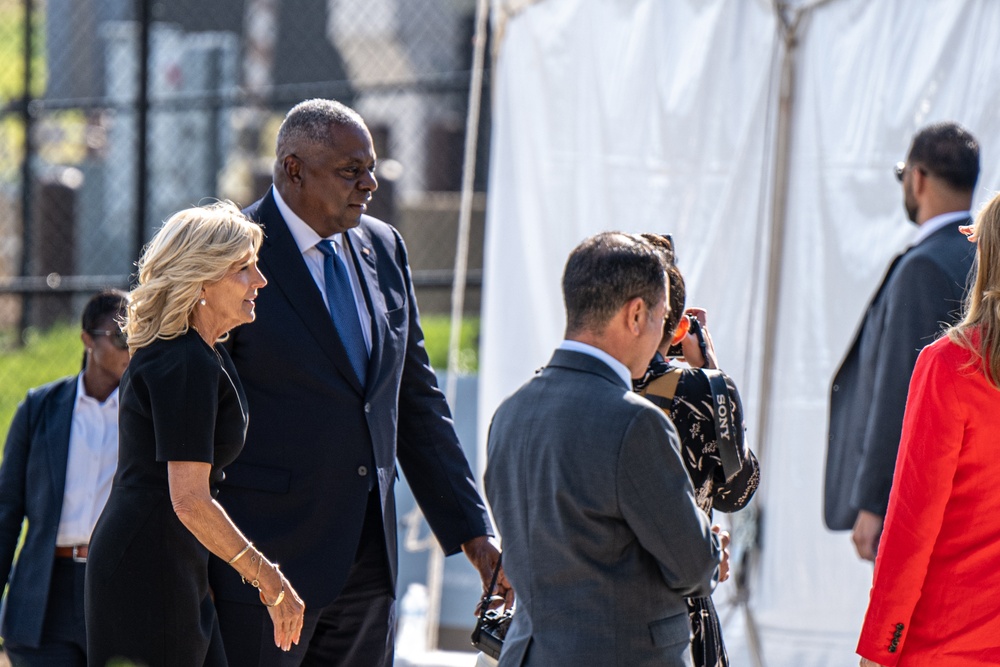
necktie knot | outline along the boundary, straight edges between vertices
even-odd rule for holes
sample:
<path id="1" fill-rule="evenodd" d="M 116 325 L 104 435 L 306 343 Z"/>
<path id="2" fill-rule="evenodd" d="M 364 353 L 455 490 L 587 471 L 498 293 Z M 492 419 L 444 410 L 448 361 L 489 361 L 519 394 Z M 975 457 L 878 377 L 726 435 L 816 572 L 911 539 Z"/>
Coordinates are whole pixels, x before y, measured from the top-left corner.
<path id="1" fill-rule="evenodd" d="M 324 239 L 317 243 L 316 247 L 325 257 L 330 258 L 334 257 L 337 254 L 335 245 L 333 241 L 328 239 Z"/>

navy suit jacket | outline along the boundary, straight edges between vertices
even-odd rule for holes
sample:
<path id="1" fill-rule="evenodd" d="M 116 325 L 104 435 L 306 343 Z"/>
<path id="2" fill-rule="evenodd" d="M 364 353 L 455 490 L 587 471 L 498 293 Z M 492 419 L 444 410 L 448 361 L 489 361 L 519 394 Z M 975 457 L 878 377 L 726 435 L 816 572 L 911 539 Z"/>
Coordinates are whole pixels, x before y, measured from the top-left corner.
<path id="1" fill-rule="evenodd" d="M 372 319 L 372 348 L 365 387 L 360 386 L 321 295 L 270 192 L 244 212 L 263 226 L 266 235 L 258 265 L 270 283 L 260 291 L 256 303 L 257 320 L 233 331 L 227 344 L 247 394 L 250 418 L 245 447 L 237 461 L 227 468 L 218 498 L 237 525 L 269 559 L 277 562 L 308 606 L 315 609 L 330 604 L 341 591 L 356 553 L 372 482 L 380 495 L 390 574 L 394 587 L 397 569 L 396 522 L 394 490 L 397 457 L 415 497 L 446 554 L 456 553 L 469 538 L 491 534 L 488 516 L 455 433 L 447 403 L 438 387 L 425 351 L 405 248 L 398 231 L 376 219 L 363 215 L 360 225 L 345 234 Z M 213 558 L 212 583 L 217 597 L 259 605 L 255 589 L 241 584 L 239 577 L 227 564 Z"/>
<path id="2" fill-rule="evenodd" d="M 945 225 L 893 261 L 866 314 L 848 354 L 834 378 L 831 391 L 823 518 L 830 530 L 847 530 L 853 527 L 858 511 L 862 509 L 883 516 L 887 508 L 901 432 L 909 381 L 920 350 L 935 340 L 947 326 L 956 322 L 960 313 L 969 275 L 975 256 L 975 247 L 957 229 L 970 220 Z"/>
<path id="3" fill-rule="evenodd" d="M 39 645 L 50 588 L 55 555 L 56 540 L 64 497 L 70 433 L 78 376 L 71 376 L 31 390 L 17 409 L 9 430 L 0 468 L 0 572 L 9 587 L 0 612 L 0 633 L 6 641 L 35 647 Z M 24 518 L 28 520 L 26 537 L 16 565 L 12 565 Z"/>

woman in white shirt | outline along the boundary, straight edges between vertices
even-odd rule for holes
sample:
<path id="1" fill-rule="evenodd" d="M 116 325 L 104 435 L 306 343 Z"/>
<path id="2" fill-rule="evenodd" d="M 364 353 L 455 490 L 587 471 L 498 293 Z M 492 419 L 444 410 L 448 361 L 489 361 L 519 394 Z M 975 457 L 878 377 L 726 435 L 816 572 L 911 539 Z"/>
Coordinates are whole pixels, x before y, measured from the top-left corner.
<path id="1" fill-rule="evenodd" d="M 129 362 L 127 344 L 118 323 L 129 298 L 124 291 L 107 289 L 90 298 L 83 311 L 81 336 L 85 349 L 82 372 L 30 390 L 18 408 L 8 432 L 0 473 L 0 587 L 10 584 L 0 612 L 0 635 L 4 640 L 4 648 L 14 667 L 49 665 L 86 666 L 86 634 L 84 620 L 84 575 L 90 535 L 107 499 L 117 464 L 118 438 L 118 384 Z M 25 539 L 16 564 L 12 565 L 25 518 Z"/>

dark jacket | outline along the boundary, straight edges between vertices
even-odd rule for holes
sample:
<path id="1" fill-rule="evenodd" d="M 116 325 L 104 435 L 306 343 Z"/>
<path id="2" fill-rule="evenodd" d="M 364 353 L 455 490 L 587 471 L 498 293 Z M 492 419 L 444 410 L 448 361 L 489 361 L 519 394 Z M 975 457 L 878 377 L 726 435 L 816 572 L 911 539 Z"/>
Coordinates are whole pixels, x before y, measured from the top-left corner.
<path id="1" fill-rule="evenodd" d="M 834 377 L 831 390 L 828 447 L 826 467 L 824 516 L 826 524 L 832 530 L 851 530 L 860 508 L 883 516 L 887 509 L 910 377 L 920 350 L 932 342 L 959 317 L 970 271 L 975 255 L 975 247 L 958 230 L 959 224 L 969 224 L 967 220 L 946 225 L 900 256 L 893 262 L 866 313 L 848 354 Z"/>
<path id="2" fill-rule="evenodd" d="M 372 318 L 372 350 L 364 388 L 359 384 L 321 295 L 270 192 L 245 212 L 263 225 L 266 237 L 259 256 L 259 266 L 269 282 L 256 298 L 257 321 L 232 331 L 228 346 L 246 392 L 250 418 L 245 447 L 237 461 L 227 468 L 218 499 L 239 527 L 269 559 L 277 562 L 310 608 L 326 607 L 339 594 L 354 560 L 365 515 L 371 476 L 381 499 L 387 557 L 394 586 L 397 569 L 396 520 L 394 494 L 398 459 L 418 503 L 446 553 L 456 553 L 464 541 L 490 533 L 488 515 L 454 431 L 448 407 L 428 362 L 404 245 L 396 229 L 367 215 L 346 236 Z M 229 566 L 213 558 L 212 571 L 214 593 L 221 598 L 258 604 L 255 589 L 243 585 Z"/>
<path id="3" fill-rule="evenodd" d="M 0 613 L 0 633 L 6 641 L 33 647 L 40 643 L 55 556 L 56 539 L 64 498 L 70 434 L 78 377 L 74 375 L 30 390 L 18 408 L 9 429 L 0 470 L 0 572 L 9 588 Z M 27 533 L 16 564 L 12 566 L 24 518 L 28 520 Z"/>

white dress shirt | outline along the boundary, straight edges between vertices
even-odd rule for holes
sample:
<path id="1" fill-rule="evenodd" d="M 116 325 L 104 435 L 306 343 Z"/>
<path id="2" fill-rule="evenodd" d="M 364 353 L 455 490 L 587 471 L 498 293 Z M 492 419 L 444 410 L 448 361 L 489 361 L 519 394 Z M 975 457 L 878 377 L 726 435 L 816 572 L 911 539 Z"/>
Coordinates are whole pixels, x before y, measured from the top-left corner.
<path id="1" fill-rule="evenodd" d="M 82 372 L 78 378 L 70 432 L 64 498 L 56 539 L 56 546 L 71 546 L 87 544 L 97 520 L 108 499 L 118 460 L 118 391 L 117 387 L 103 403 L 85 393 Z"/>
<path id="2" fill-rule="evenodd" d="M 329 304 L 326 292 L 323 262 L 325 257 L 315 246 L 324 239 L 294 212 L 281 197 L 276 188 L 271 188 L 277 206 L 290 231 L 317 286 L 328 308 Z M 370 355 L 372 344 L 372 323 L 352 258 L 347 254 L 341 232 L 325 239 L 332 241 L 338 258 L 345 264 L 349 273 L 360 322 L 367 349 Z"/>
<path id="3" fill-rule="evenodd" d="M 622 380 L 625 385 L 631 390 L 633 385 L 630 370 L 621 362 L 606 352 L 593 346 L 578 341 L 570 340 L 563 340 L 558 349 L 560 349 L 582 353 L 595 358 L 607 364 Z"/>

